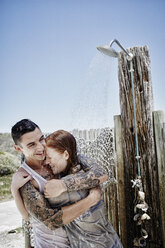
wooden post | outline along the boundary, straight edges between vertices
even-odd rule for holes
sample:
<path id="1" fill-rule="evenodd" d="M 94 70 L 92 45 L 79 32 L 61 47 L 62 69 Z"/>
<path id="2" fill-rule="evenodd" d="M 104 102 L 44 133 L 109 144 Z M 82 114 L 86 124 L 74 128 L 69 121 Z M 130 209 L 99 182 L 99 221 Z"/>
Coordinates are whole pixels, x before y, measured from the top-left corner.
<path id="1" fill-rule="evenodd" d="M 29 221 L 27 221 L 23 220 L 22 223 L 23 230 L 24 232 L 25 246 L 23 247 L 28 248 L 32 247 L 31 246 L 31 242 L 30 231 L 30 227 L 29 223 L 30 225 Z"/>
<path id="2" fill-rule="evenodd" d="M 31 247 L 30 240 L 30 235 L 26 233 L 25 234 L 25 248 L 30 248 Z"/>
<path id="3" fill-rule="evenodd" d="M 83 139 L 87 139 L 87 130 L 83 130 L 82 133 L 82 137 Z"/>
<path id="4" fill-rule="evenodd" d="M 125 248 L 127 248 L 127 237 L 126 218 L 126 208 L 125 197 L 125 193 L 124 170 L 123 156 L 122 139 L 121 119 L 121 117 L 119 116 L 114 116 L 114 122 L 115 128 L 114 132 L 115 140 L 115 161 L 117 178 L 118 194 L 118 218 L 120 223 L 119 224 L 119 232 L 120 238 L 124 247 Z"/>
<path id="5" fill-rule="evenodd" d="M 160 213 L 158 187 L 158 171 L 156 165 L 152 117 L 152 104 L 153 100 L 150 64 L 149 51 L 145 45 L 144 47 L 135 47 L 126 50 L 133 54 L 134 83 L 136 110 L 137 130 L 139 146 L 139 153 L 141 157 L 140 162 L 142 183 L 145 194 L 145 199 L 149 206 L 148 213 L 151 219 L 147 221 L 147 226 L 146 227 L 149 236 L 147 240 L 147 248 L 162 248 L 162 234 L 160 228 L 161 225 L 160 220 Z M 135 146 L 135 136 L 133 124 L 133 109 L 132 98 L 131 79 L 129 70 L 130 66 L 126 56 L 123 52 L 120 52 L 118 60 L 119 64 L 118 69 L 118 73 L 120 93 L 121 120 L 122 128 L 122 139 L 124 160 L 125 182 L 127 229 L 127 247 L 133 247 L 133 241 L 137 234 L 137 228 L 133 220 L 134 214 L 134 207 L 135 192 L 132 186 L 131 180 L 136 178 L 137 174 L 137 168 Z"/>
<path id="6" fill-rule="evenodd" d="M 154 111 L 153 114 L 154 132 L 155 133 L 156 155 L 158 168 L 158 172 L 159 190 L 160 199 L 161 217 L 162 226 L 163 240 L 163 247 L 165 248 L 165 148 L 164 144 L 165 140 L 164 131 L 165 133 L 164 125 L 165 117 L 163 111 Z"/>
<path id="7" fill-rule="evenodd" d="M 94 138 L 94 129 L 90 129 L 89 132 L 89 140 L 94 140 L 95 136 Z"/>
<path id="8" fill-rule="evenodd" d="M 107 216 L 109 220 L 118 234 L 120 235 L 119 228 L 119 222 L 118 207 L 117 190 L 117 185 L 115 184 L 111 184 L 105 189 L 104 196 L 105 205 L 107 212 Z"/>

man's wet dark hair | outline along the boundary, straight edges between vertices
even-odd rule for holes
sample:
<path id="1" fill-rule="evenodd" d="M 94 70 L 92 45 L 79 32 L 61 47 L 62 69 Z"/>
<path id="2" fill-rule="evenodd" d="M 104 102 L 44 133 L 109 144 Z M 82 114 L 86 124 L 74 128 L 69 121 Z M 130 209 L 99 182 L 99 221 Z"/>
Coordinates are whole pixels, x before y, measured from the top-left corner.
<path id="1" fill-rule="evenodd" d="M 30 120 L 28 119 L 22 119 L 22 120 L 18 122 L 12 127 L 11 132 L 12 137 L 15 143 L 15 144 L 19 144 L 20 140 L 22 135 L 26 134 L 26 133 L 34 131 L 36 127 L 37 128 L 40 129 L 37 124 L 36 124 Z"/>

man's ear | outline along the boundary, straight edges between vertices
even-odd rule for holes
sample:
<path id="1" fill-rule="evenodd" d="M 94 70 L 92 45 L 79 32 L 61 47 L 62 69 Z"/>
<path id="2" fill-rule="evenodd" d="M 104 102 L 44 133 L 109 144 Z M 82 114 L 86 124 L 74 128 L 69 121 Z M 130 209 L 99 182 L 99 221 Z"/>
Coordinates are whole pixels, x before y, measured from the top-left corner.
<path id="1" fill-rule="evenodd" d="M 64 153 L 64 157 L 67 161 L 69 158 L 69 154 L 67 150 L 65 150 Z"/>
<path id="2" fill-rule="evenodd" d="M 20 146 L 18 145 L 14 145 L 14 148 L 17 152 L 22 153 L 22 150 Z"/>

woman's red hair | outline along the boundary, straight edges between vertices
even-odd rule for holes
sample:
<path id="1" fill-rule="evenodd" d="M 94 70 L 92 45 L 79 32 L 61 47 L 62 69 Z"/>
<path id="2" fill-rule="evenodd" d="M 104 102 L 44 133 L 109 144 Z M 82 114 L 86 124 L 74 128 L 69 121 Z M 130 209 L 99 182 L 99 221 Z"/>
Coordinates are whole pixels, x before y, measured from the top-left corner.
<path id="1" fill-rule="evenodd" d="M 68 153 L 69 154 L 68 165 L 65 172 L 66 174 L 70 168 L 76 166 L 78 162 L 77 155 L 77 146 L 76 141 L 73 135 L 70 133 L 66 131 L 62 130 L 58 130 L 51 134 L 46 138 L 46 143 L 47 147 L 49 147 L 55 149 L 57 152 L 62 153 L 66 150 Z"/>

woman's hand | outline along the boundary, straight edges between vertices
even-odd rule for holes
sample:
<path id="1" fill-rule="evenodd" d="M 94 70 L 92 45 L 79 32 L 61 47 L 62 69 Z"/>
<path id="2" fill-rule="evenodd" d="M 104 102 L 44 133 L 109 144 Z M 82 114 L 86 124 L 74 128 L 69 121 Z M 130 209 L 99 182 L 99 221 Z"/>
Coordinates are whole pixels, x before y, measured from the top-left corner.
<path id="1" fill-rule="evenodd" d="M 99 186 L 91 189 L 90 189 L 88 197 L 92 199 L 93 203 L 93 205 L 97 204 L 101 199 L 102 197 L 102 191 L 100 187 Z"/>
<path id="2" fill-rule="evenodd" d="M 45 185 L 44 188 L 44 192 L 45 198 L 57 197 L 61 195 L 63 192 L 67 191 L 67 189 L 63 180 L 55 179 L 51 179 L 53 180 L 49 180 Z"/>
<path id="3" fill-rule="evenodd" d="M 13 193 L 19 190 L 19 188 L 20 188 L 26 183 L 30 180 L 32 179 L 31 175 L 28 174 L 25 170 L 21 169 L 20 168 L 18 172 L 17 170 L 17 172 L 13 174 L 12 180 L 11 187 L 12 194 L 15 194 Z"/>

